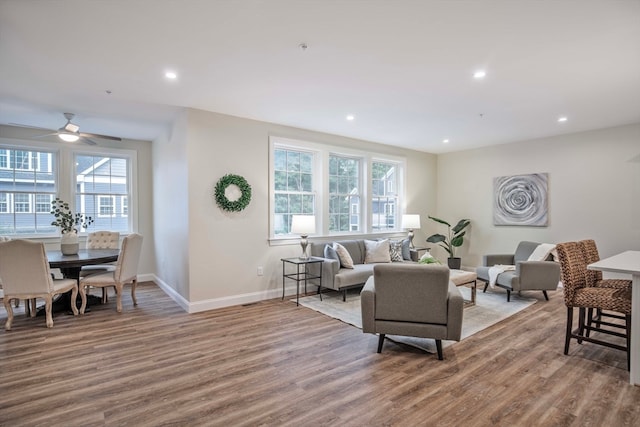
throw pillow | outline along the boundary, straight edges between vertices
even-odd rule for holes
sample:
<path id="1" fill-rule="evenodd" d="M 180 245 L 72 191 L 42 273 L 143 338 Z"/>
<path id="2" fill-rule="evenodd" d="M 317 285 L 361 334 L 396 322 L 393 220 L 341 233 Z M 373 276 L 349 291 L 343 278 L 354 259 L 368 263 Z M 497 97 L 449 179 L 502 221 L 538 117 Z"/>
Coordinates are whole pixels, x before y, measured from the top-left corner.
<path id="1" fill-rule="evenodd" d="M 364 240 L 365 246 L 365 264 L 374 263 L 387 263 L 391 262 L 389 246 L 389 242 L 387 239 L 379 241 Z"/>
<path id="2" fill-rule="evenodd" d="M 339 262 L 341 260 L 340 259 L 335 249 L 329 244 L 326 244 L 324 250 L 324 258 L 331 259 L 335 260 Z"/>
<path id="3" fill-rule="evenodd" d="M 402 240 L 402 256 L 404 260 L 411 261 L 410 240 L 407 238 Z"/>
<path id="4" fill-rule="evenodd" d="M 336 242 L 333 243 L 333 249 L 337 252 L 342 268 L 349 268 L 354 269 L 352 257 L 344 246 Z"/>
<path id="5" fill-rule="evenodd" d="M 389 251 L 390 253 L 390 257 L 392 262 L 396 262 L 403 261 L 402 248 L 402 241 L 390 241 L 389 243 L 390 247 Z"/>

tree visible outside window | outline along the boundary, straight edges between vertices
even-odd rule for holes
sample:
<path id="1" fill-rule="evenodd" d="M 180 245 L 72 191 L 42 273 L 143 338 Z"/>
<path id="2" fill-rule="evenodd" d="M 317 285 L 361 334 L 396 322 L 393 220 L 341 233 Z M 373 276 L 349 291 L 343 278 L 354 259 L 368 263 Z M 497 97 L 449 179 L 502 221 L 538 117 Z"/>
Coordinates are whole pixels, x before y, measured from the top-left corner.
<path id="1" fill-rule="evenodd" d="M 396 229 L 397 223 L 398 189 L 398 168 L 397 164 L 377 161 L 372 162 L 372 190 L 373 194 L 372 199 L 372 229 L 379 231 Z"/>
<path id="2" fill-rule="evenodd" d="M 361 191 L 360 176 L 360 159 L 340 156 L 336 155 L 330 155 L 329 160 L 329 232 L 350 231 L 360 231 L 361 219 L 359 214 L 360 210 Z"/>
<path id="3" fill-rule="evenodd" d="M 314 153 L 282 148 L 276 148 L 274 152 L 274 202 L 275 206 L 274 213 L 274 235 L 285 235 L 290 233 L 292 214 L 315 214 L 316 197 L 313 186 Z"/>

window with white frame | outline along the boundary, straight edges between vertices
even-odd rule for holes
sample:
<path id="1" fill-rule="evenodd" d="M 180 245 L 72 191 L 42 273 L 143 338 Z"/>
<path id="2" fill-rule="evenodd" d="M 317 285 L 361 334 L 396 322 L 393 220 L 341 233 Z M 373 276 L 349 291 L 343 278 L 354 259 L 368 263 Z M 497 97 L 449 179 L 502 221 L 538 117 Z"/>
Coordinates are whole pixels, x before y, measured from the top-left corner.
<path id="1" fill-rule="evenodd" d="M 344 147 L 326 146 L 312 142 L 270 137 L 270 196 L 272 201 L 270 212 L 270 239 L 291 238 L 290 229 L 291 214 L 315 214 L 318 229 L 315 235 L 331 235 L 399 231 L 398 216 L 401 212 L 406 159 L 395 156 L 380 155 Z M 302 153 L 307 153 L 310 166 L 304 172 L 310 174 L 310 186 L 300 186 L 301 179 L 295 178 L 303 171 L 296 161 Z M 291 196 L 298 196 L 302 188 L 309 197 L 308 209 L 301 209 L 300 199 Z"/>
<path id="2" fill-rule="evenodd" d="M 372 161 L 372 229 L 378 231 L 389 230 L 393 230 L 397 228 L 398 220 L 397 216 L 399 201 L 399 191 L 398 186 L 399 164 L 394 162 L 377 161 Z"/>
<path id="3" fill-rule="evenodd" d="M 335 232 L 360 231 L 361 227 L 360 209 L 361 195 L 361 159 L 333 154 L 329 156 L 328 179 L 329 177 L 329 232 Z"/>
<path id="4" fill-rule="evenodd" d="M 272 220 L 274 236 L 290 234 L 292 214 L 306 214 L 311 215 L 315 214 L 316 196 L 314 189 L 314 172 L 315 152 L 277 146 L 273 152 L 273 186 L 274 214 Z"/>
<path id="5" fill-rule="evenodd" d="M 76 167 L 75 172 L 76 206 L 82 207 L 78 211 L 94 218 L 94 228 L 116 231 L 123 233 L 129 231 L 128 207 L 128 200 L 131 189 L 131 159 L 126 156 L 118 156 L 103 154 L 85 154 L 76 153 L 75 158 Z M 127 204 L 123 211 L 123 199 Z"/>
<path id="6" fill-rule="evenodd" d="M 45 149 L 7 146 L 0 145 L 0 235 L 24 235 L 55 232 L 55 227 L 51 226 L 54 217 L 50 214 L 51 207 L 50 202 L 55 195 L 57 190 L 56 157 L 53 151 L 49 151 Z"/>
<path id="7" fill-rule="evenodd" d="M 120 214 L 124 217 L 128 216 L 128 197 L 126 196 L 121 196 L 120 199 Z"/>
<path id="8" fill-rule="evenodd" d="M 61 144 L 52 149 L 50 144 L 33 141 L 15 140 L 0 137 L 0 235 L 38 236 L 58 234 L 59 230 L 51 224 L 54 220 L 51 210 L 51 201 L 57 197 L 69 202 L 74 213 L 83 213 L 94 218 L 92 229 L 106 229 L 127 233 L 132 232 L 136 205 L 130 206 L 130 197 L 135 191 L 135 167 L 136 155 L 134 151 Z M 60 165 L 75 165 L 75 167 L 60 169 Z"/>

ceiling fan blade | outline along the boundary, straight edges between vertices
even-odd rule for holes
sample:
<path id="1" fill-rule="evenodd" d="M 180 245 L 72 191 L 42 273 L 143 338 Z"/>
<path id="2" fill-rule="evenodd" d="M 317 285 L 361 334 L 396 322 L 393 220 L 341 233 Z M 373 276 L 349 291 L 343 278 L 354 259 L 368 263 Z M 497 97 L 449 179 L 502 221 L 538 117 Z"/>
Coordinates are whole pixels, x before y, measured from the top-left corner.
<path id="1" fill-rule="evenodd" d="M 80 133 L 81 138 L 82 137 L 88 137 L 104 139 L 116 141 L 122 141 L 122 139 L 118 137 L 116 137 L 105 135 L 89 133 Z"/>
<path id="2" fill-rule="evenodd" d="M 94 141 L 85 136 L 81 136 L 81 140 L 85 143 L 89 145 L 96 145 L 98 144 Z"/>
<path id="3" fill-rule="evenodd" d="M 34 126 L 16 123 L 9 123 L 9 125 L 25 128 L 35 129 L 39 130 L 43 130 L 51 132 L 55 131 L 53 129 L 45 128 Z"/>

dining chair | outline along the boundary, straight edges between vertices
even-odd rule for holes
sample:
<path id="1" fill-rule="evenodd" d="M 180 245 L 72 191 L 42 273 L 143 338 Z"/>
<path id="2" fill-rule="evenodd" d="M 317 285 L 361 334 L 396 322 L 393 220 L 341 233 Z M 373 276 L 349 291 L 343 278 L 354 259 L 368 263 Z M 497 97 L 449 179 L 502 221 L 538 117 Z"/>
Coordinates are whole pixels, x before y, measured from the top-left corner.
<path id="1" fill-rule="evenodd" d="M 97 231 L 88 234 L 86 242 L 86 249 L 118 249 L 119 245 L 120 233 L 115 231 Z M 80 278 L 85 277 L 91 274 L 102 273 L 116 270 L 116 264 L 97 264 L 95 265 L 91 265 L 83 266 L 80 271 Z M 102 303 L 104 304 L 108 302 L 108 296 L 107 287 L 102 287 Z"/>
<path id="2" fill-rule="evenodd" d="M 71 291 L 71 309 L 75 316 L 78 312 L 76 305 L 78 291 L 78 282 L 73 279 L 54 279 L 51 274 L 45 250 L 44 243 L 18 239 L 0 242 L 0 271 L 2 275 L 4 296 L 3 302 L 7 312 L 7 321 L 5 325 L 6 331 L 11 330 L 13 319 L 13 311 L 10 301 L 14 299 L 23 299 L 28 300 L 38 298 L 44 298 L 45 304 L 46 324 L 48 328 L 53 327 L 53 320 L 51 310 L 53 296 Z M 86 305 L 86 296 L 83 290 L 80 290 L 82 306 Z M 30 312 L 30 317 L 36 317 L 35 309 Z"/>
<path id="3" fill-rule="evenodd" d="M 626 289 L 632 290 L 632 281 L 625 279 L 603 279 L 602 271 L 596 270 L 586 270 L 586 276 L 587 286 L 591 286 L 603 288 Z M 600 258 L 596 243 L 593 239 L 587 239 L 578 242 L 584 254 L 587 265 L 598 262 Z M 593 309 L 588 309 L 587 322 L 595 322 L 598 327 L 603 323 L 602 317 L 606 317 L 625 320 L 625 317 L 611 312 L 604 312 L 600 309 L 596 309 L 595 317 L 593 314 Z"/>
<path id="4" fill-rule="evenodd" d="M 134 306 L 137 305 L 135 290 L 137 283 L 137 270 L 142 246 L 143 236 L 137 233 L 133 233 L 128 235 L 123 239 L 115 270 L 89 275 L 80 279 L 80 289 L 84 291 L 85 287 L 114 287 L 116 291 L 116 306 L 117 312 L 122 312 L 122 294 L 124 285 L 130 283 L 132 284 L 131 294 Z M 85 303 L 81 307 L 80 312 L 84 313 L 85 307 Z"/>
<path id="5" fill-rule="evenodd" d="M 624 351 L 627 355 L 627 368 L 630 369 L 630 339 L 631 317 L 631 289 L 607 288 L 587 285 L 587 259 L 579 242 L 565 242 L 557 245 L 556 247 L 561 268 L 561 278 L 563 285 L 564 300 L 567 307 L 567 318 L 564 353 L 567 356 L 571 339 L 575 339 L 580 343 L 585 341 Z M 591 310 L 595 309 L 613 311 L 622 314 L 625 321 L 624 325 L 605 322 L 592 326 L 591 320 L 586 313 L 587 309 Z M 626 346 L 594 338 L 589 335 L 592 331 L 619 337 L 626 338 Z M 574 307 L 579 309 L 578 328 L 572 331 L 573 314 Z M 602 327 L 603 325 L 624 329 L 624 333 Z"/>
<path id="6" fill-rule="evenodd" d="M 3 301 L 4 291 L 3 292 L 2 279 L 0 275 L 0 301 Z M 8 241 L 12 239 L 11 238 L 6 236 L 0 236 L 0 242 Z M 19 307 L 19 299 L 15 299 L 14 302 L 16 308 Z M 26 307 L 29 307 L 28 303 Z"/>

